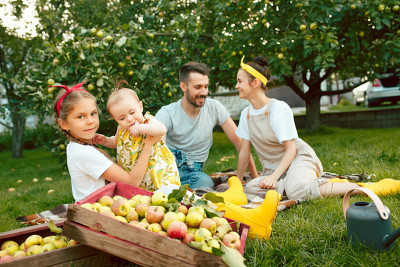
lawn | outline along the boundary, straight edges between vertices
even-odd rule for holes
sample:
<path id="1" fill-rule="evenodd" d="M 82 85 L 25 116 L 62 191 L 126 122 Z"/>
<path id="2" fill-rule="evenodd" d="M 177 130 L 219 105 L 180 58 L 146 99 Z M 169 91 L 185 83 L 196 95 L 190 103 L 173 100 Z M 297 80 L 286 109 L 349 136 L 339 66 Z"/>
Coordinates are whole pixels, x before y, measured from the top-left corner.
<path id="1" fill-rule="evenodd" d="M 290 209 L 279 212 L 273 226 L 271 240 L 248 240 L 245 251 L 246 265 L 251 266 L 268 266 L 273 265 L 302 266 L 399 266 L 400 258 L 400 241 L 396 241 L 394 247 L 388 252 L 377 252 L 367 248 L 347 245 L 346 223 L 342 211 L 342 197 L 334 197 L 304 202 Z M 71 192 L 69 177 L 57 159 L 43 149 L 25 150 L 23 159 L 11 159 L 11 152 L 0 152 L 1 169 L 0 173 L 2 197 L 0 203 L 1 220 L 0 225 L 0 232 L 22 227 L 14 220 L 17 216 L 30 214 L 49 209 L 63 203 L 73 203 Z M 350 129 L 324 128 L 316 134 L 307 134 L 303 131 L 299 132 L 300 137 L 310 144 L 316 151 L 322 162 L 326 171 L 342 174 L 362 173 L 375 174 L 374 181 L 386 178 L 399 179 L 400 149 L 400 128 L 382 129 Z M 207 173 L 236 168 L 237 153 L 223 133 L 214 133 L 214 143 L 205 167 Z M 400 195 L 380 197 L 384 204 L 391 210 L 394 229 L 400 227 Z M 371 201 L 364 197 L 352 197 L 351 202 L 358 200 Z M 6 190 L 11 187 L 17 190 L 11 193 Z M 45 181 L 45 177 L 51 177 L 54 181 Z M 33 178 L 37 178 L 39 182 L 32 182 Z M 50 189 L 55 191 L 48 195 Z"/>

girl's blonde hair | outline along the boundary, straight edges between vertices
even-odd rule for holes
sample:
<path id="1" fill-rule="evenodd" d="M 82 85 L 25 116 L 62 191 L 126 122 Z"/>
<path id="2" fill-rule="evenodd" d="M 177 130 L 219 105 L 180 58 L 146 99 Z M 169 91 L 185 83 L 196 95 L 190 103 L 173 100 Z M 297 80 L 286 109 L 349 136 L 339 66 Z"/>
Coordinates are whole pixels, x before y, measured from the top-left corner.
<path id="1" fill-rule="evenodd" d="M 122 87 L 121 89 L 122 84 L 124 84 L 128 85 L 127 81 L 123 80 L 122 80 L 118 82 L 117 82 L 116 86 L 114 90 L 109 96 L 107 100 L 107 109 L 110 113 L 110 107 L 115 104 L 117 103 L 123 98 L 128 95 L 128 96 L 132 96 L 133 98 L 139 102 L 140 102 L 140 100 L 137 94 L 134 90 L 128 88 Z"/>

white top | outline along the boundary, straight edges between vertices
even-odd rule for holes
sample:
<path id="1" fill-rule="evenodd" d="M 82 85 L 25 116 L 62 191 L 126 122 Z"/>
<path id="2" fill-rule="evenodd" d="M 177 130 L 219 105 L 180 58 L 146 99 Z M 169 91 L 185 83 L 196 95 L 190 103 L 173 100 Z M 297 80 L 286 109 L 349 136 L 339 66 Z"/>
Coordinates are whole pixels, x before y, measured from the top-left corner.
<path id="1" fill-rule="evenodd" d="M 180 149 L 186 157 L 188 161 L 201 162 L 205 162 L 208 157 L 209 151 L 211 147 L 213 139 L 213 128 L 217 125 L 222 125 L 230 115 L 225 107 L 219 102 L 213 99 L 207 98 L 205 103 L 196 118 L 190 118 L 183 109 L 181 104 L 181 100 L 162 107 L 156 114 L 156 118 L 164 124 L 167 130 L 166 143 L 169 149 Z"/>
<path id="2" fill-rule="evenodd" d="M 282 143 L 283 141 L 290 140 L 298 138 L 297 130 L 295 124 L 292 110 L 286 102 L 277 100 L 273 103 L 270 109 L 269 116 L 271 126 L 279 142 Z M 247 117 L 248 111 L 250 116 L 256 116 L 265 113 L 268 104 L 260 109 L 255 109 L 250 105 L 244 109 L 241 113 L 239 124 L 237 129 L 235 133 L 239 137 L 250 141 L 250 136 L 248 126 Z"/>
<path id="3" fill-rule="evenodd" d="M 75 142 L 70 142 L 67 147 L 66 151 L 67 155 L 67 163 L 69 172 L 71 177 L 72 193 L 75 201 L 79 201 L 105 185 L 105 179 L 100 176 L 114 163 L 97 149 L 91 146 L 79 144 Z"/>

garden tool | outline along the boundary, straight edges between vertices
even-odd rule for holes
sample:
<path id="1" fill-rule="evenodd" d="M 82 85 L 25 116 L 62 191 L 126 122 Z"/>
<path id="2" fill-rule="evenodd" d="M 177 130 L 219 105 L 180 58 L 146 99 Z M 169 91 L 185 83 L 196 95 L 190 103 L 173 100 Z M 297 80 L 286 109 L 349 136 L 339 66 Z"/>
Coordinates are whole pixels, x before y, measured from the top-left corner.
<path id="1" fill-rule="evenodd" d="M 248 237 L 250 238 L 261 237 L 269 240 L 272 230 L 272 224 L 276 217 L 277 209 L 281 196 L 277 191 L 273 190 L 269 190 L 266 194 L 264 201 L 261 205 L 256 208 L 252 209 L 248 209 L 235 205 L 231 203 L 214 203 L 217 207 L 217 211 L 225 211 L 224 216 L 233 220 L 242 222 L 250 226 Z"/>
<path id="2" fill-rule="evenodd" d="M 347 230 L 349 242 L 353 244 L 360 243 L 378 250 L 391 250 L 393 243 L 400 235 L 400 228 L 394 231 L 393 230 L 390 211 L 381 201 L 377 195 L 372 191 L 370 189 L 361 187 L 357 189 L 352 189 L 346 192 L 343 201 L 343 209 L 344 215 L 347 221 Z M 352 192 L 358 190 L 360 190 L 369 196 L 374 202 L 356 202 L 351 206 L 349 208 L 349 199 Z"/>
<path id="3" fill-rule="evenodd" d="M 225 192 L 217 193 L 214 194 L 221 197 L 223 197 L 225 202 L 228 202 L 232 204 L 239 205 L 244 205 L 248 203 L 247 197 L 245 193 L 243 191 L 243 187 L 241 182 L 238 177 L 234 176 L 231 176 L 228 181 L 229 187 Z"/>

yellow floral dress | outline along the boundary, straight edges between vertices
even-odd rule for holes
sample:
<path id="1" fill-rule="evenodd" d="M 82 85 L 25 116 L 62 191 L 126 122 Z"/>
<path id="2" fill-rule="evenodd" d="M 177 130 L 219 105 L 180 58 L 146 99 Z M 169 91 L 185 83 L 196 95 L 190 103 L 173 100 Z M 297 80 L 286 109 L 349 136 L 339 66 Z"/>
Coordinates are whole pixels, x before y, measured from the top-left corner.
<path id="1" fill-rule="evenodd" d="M 153 145 L 152 152 L 150 156 L 146 172 L 140 187 L 150 191 L 154 191 L 166 185 L 171 184 L 180 185 L 180 180 L 177 166 L 173 155 L 162 139 L 161 141 Z M 137 160 L 144 146 L 144 134 L 137 137 L 132 136 L 128 130 L 120 129 L 117 134 L 117 161 L 120 166 L 129 172 L 133 166 L 135 166 Z M 147 112 L 144 116 L 143 124 L 148 123 L 149 119 L 154 117 Z"/>

